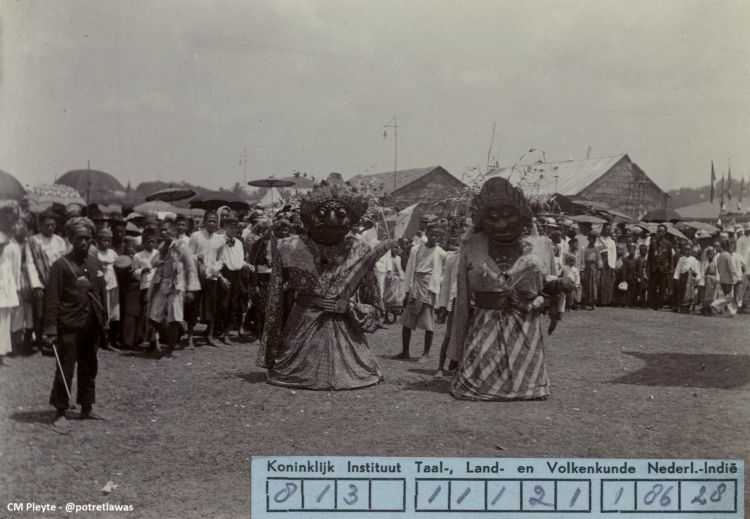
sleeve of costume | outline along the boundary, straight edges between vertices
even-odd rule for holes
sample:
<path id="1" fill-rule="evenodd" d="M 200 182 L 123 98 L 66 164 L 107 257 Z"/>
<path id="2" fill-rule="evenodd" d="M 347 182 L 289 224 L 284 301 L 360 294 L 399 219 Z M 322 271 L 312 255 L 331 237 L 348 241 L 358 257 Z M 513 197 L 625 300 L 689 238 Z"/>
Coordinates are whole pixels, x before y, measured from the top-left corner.
<path id="1" fill-rule="evenodd" d="M 453 282 L 454 270 L 450 264 L 446 264 L 443 271 L 443 275 L 436 303 L 436 308 L 447 308 L 451 294 L 451 289 Z"/>
<path id="2" fill-rule="evenodd" d="M 683 263 L 685 259 L 684 257 L 680 257 L 675 267 L 673 278 L 674 280 L 678 280 L 680 276 L 680 272 L 682 267 L 682 263 Z"/>
<path id="3" fill-rule="evenodd" d="M 44 288 L 43 284 L 35 263 L 31 249 L 31 244 L 28 242 L 24 245 L 25 249 L 25 265 L 21 268 L 25 268 L 27 272 L 30 285 L 32 289 Z"/>
<path id="4" fill-rule="evenodd" d="M 411 291 L 411 287 L 415 268 L 416 258 L 416 253 L 419 247 L 420 246 L 413 246 L 409 254 L 404 280 L 404 288 L 407 293 Z"/>
<path id="5" fill-rule="evenodd" d="M 450 360 L 459 361 L 462 353 L 468 332 L 469 318 L 470 291 L 468 280 L 468 266 L 463 252 L 461 252 L 458 262 L 457 275 L 457 287 L 456 300 L 453 308 L 452 317 L 453 321 L 449 345 L 447 351 L 447 356 Z"/>
<path id="6" fill-rule="evenodd" d="M 59 260 L 51 267 L 45 293 L 44 331 L 47 335 L 53 335 L 57 334 L 59 312 L 63 288 L 63 280 L 64 271 L 61 259 Z"/>
<path id="7" fill-rule="evenodd" d="M 268 369 L 272 368 L 280 345 L 283 331 L 283 300 L 284 270 L 282 258 L 278 248 L 274 246 L 272 254 L 272 269 L 268 287 L 265 315 L 265 322 L 257 360 L 258 366 Z"/>
<path id="8" fill-rule="evenodd" d="M 380 323 L 379 319 L 382 311 L 381 302 L 378 283 L 373 268 L 369 268 L 367 272 L 360 281 L 356 296 L 356 300 L 350 304 L 349 316 L 360 329 L 371 334 L 378 329 Z"/>

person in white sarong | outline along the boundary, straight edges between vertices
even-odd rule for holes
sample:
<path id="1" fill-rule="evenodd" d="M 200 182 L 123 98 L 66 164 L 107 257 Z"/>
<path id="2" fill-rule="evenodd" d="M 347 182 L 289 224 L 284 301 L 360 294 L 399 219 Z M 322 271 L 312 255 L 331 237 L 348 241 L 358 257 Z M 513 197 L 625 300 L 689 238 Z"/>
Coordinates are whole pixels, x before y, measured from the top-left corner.
<path id="1" fill-rule="evenodd" d="M 402 360 L 409 359 L 409 353 L 412 330 L 419 329 L 425 330 L 424 349 L 422 355 L 423 360 L 428 360 L 433 338 L 435 321 L 435 315 L 434 311 L 443 276 L 443 272 L 446 253 L 437 243 L 444 237 L 445 231 L 438 222 L 432 222 L 427 229 L 427 242 L 413 247 L 410 253 L 405 274 L 404 285 L 406 293 L 404 300 L 404 311 L 400 320 L 402 327 L 402 351 L 394 358 Z"/>
<path id="2" fill-rule="evenodd" d="M 5 233 L 0 231 L 0 365 L 2 365 L 4 357 L 12 352 L 11 331 L 12 312 L 19 304 L 16 280 L 13 270 L 12 260 L 7 252 L 7 247 L 10 242 L 10 237 Z"/>

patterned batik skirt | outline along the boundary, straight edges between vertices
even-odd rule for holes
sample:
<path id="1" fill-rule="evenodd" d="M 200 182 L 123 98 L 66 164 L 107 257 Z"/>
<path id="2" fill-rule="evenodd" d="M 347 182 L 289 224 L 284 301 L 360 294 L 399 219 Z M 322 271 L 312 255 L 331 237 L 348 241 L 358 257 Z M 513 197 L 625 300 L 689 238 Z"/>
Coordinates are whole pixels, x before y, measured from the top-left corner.
<path id="1" fill-rule="evenodd" d="M 527 313 L 481 309 L 477 308 L 473 313 L 459 366 L 451 382 L 450 391 L 455 398 L 466 400 L 500 401 L 536 399 L 550 395 L 549 383 L 544 360 L 543 338 L 540 315 L 536 313 Z"/>

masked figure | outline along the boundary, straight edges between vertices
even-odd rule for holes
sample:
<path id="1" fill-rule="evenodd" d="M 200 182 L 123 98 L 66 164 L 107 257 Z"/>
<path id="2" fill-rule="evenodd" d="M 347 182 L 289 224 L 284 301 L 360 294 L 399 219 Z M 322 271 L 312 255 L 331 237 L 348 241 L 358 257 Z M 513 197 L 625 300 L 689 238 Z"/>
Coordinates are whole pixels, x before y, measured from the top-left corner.
<path id="1" fill-rule="evenodd" d="M 268 369 L 268 380 L 272 384 L 321 390 L 359 388 L 377 383 L 382 377 L 376 358 L 367 345 L 364 332 L 377 327 L 380 298 L 374 270 L 375 263 L 393 244 L 387 241 L 373 247 L 351 235 L 350 231 L 367 210 L 368 199 L 342 186 L 322 185 L 301 201 L 300 210 L 307 235 L 295 235 L 271 241 L 272 265 L 266 305 L 265 324 L 258 361 L 260 366 Z M 288 318 L 284 319 L 284 299 L 294 301 Z"/>
<path id="2" fill-rule="evenodd" d="M 545 367 L 541 315 L 549 296 L 575 287 L 565 287 L 565 282 L 549 275 L 552 258 L 551 241 L 543 236 L 522 236 L 531 223 L 532 211 L 522 192 L 503 178 L 490 178 L 473 201 L 472 212 L 474 230 L 465 237 L 461 246 L 457 277 L 457 291 L 448 357 L 459 363 L 449 389 L 457 399 L 494 401 L 544 399 L 549 396 L 549 383 Z M 557 307 L 552 306 L 553 315 Z"/>

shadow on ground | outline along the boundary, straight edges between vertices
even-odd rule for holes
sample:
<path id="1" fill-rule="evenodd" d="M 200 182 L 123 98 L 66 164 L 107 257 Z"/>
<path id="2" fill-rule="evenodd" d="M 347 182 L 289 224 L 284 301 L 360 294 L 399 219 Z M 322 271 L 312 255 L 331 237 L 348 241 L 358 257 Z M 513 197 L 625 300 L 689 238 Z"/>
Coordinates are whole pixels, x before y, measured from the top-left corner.
<path id="1" fill-rule="evenodd" d="M 648 353 L 630 351 L 625 353 L 645 362 L 647 364 L 637 371 L 610 381 L 610 383 L 655 386 L 670 386 L 727 389 L 733 389 L 745 386 L 750 382 L 750 356 L 744 355 L 712 354 L 649 353 Z"/>

